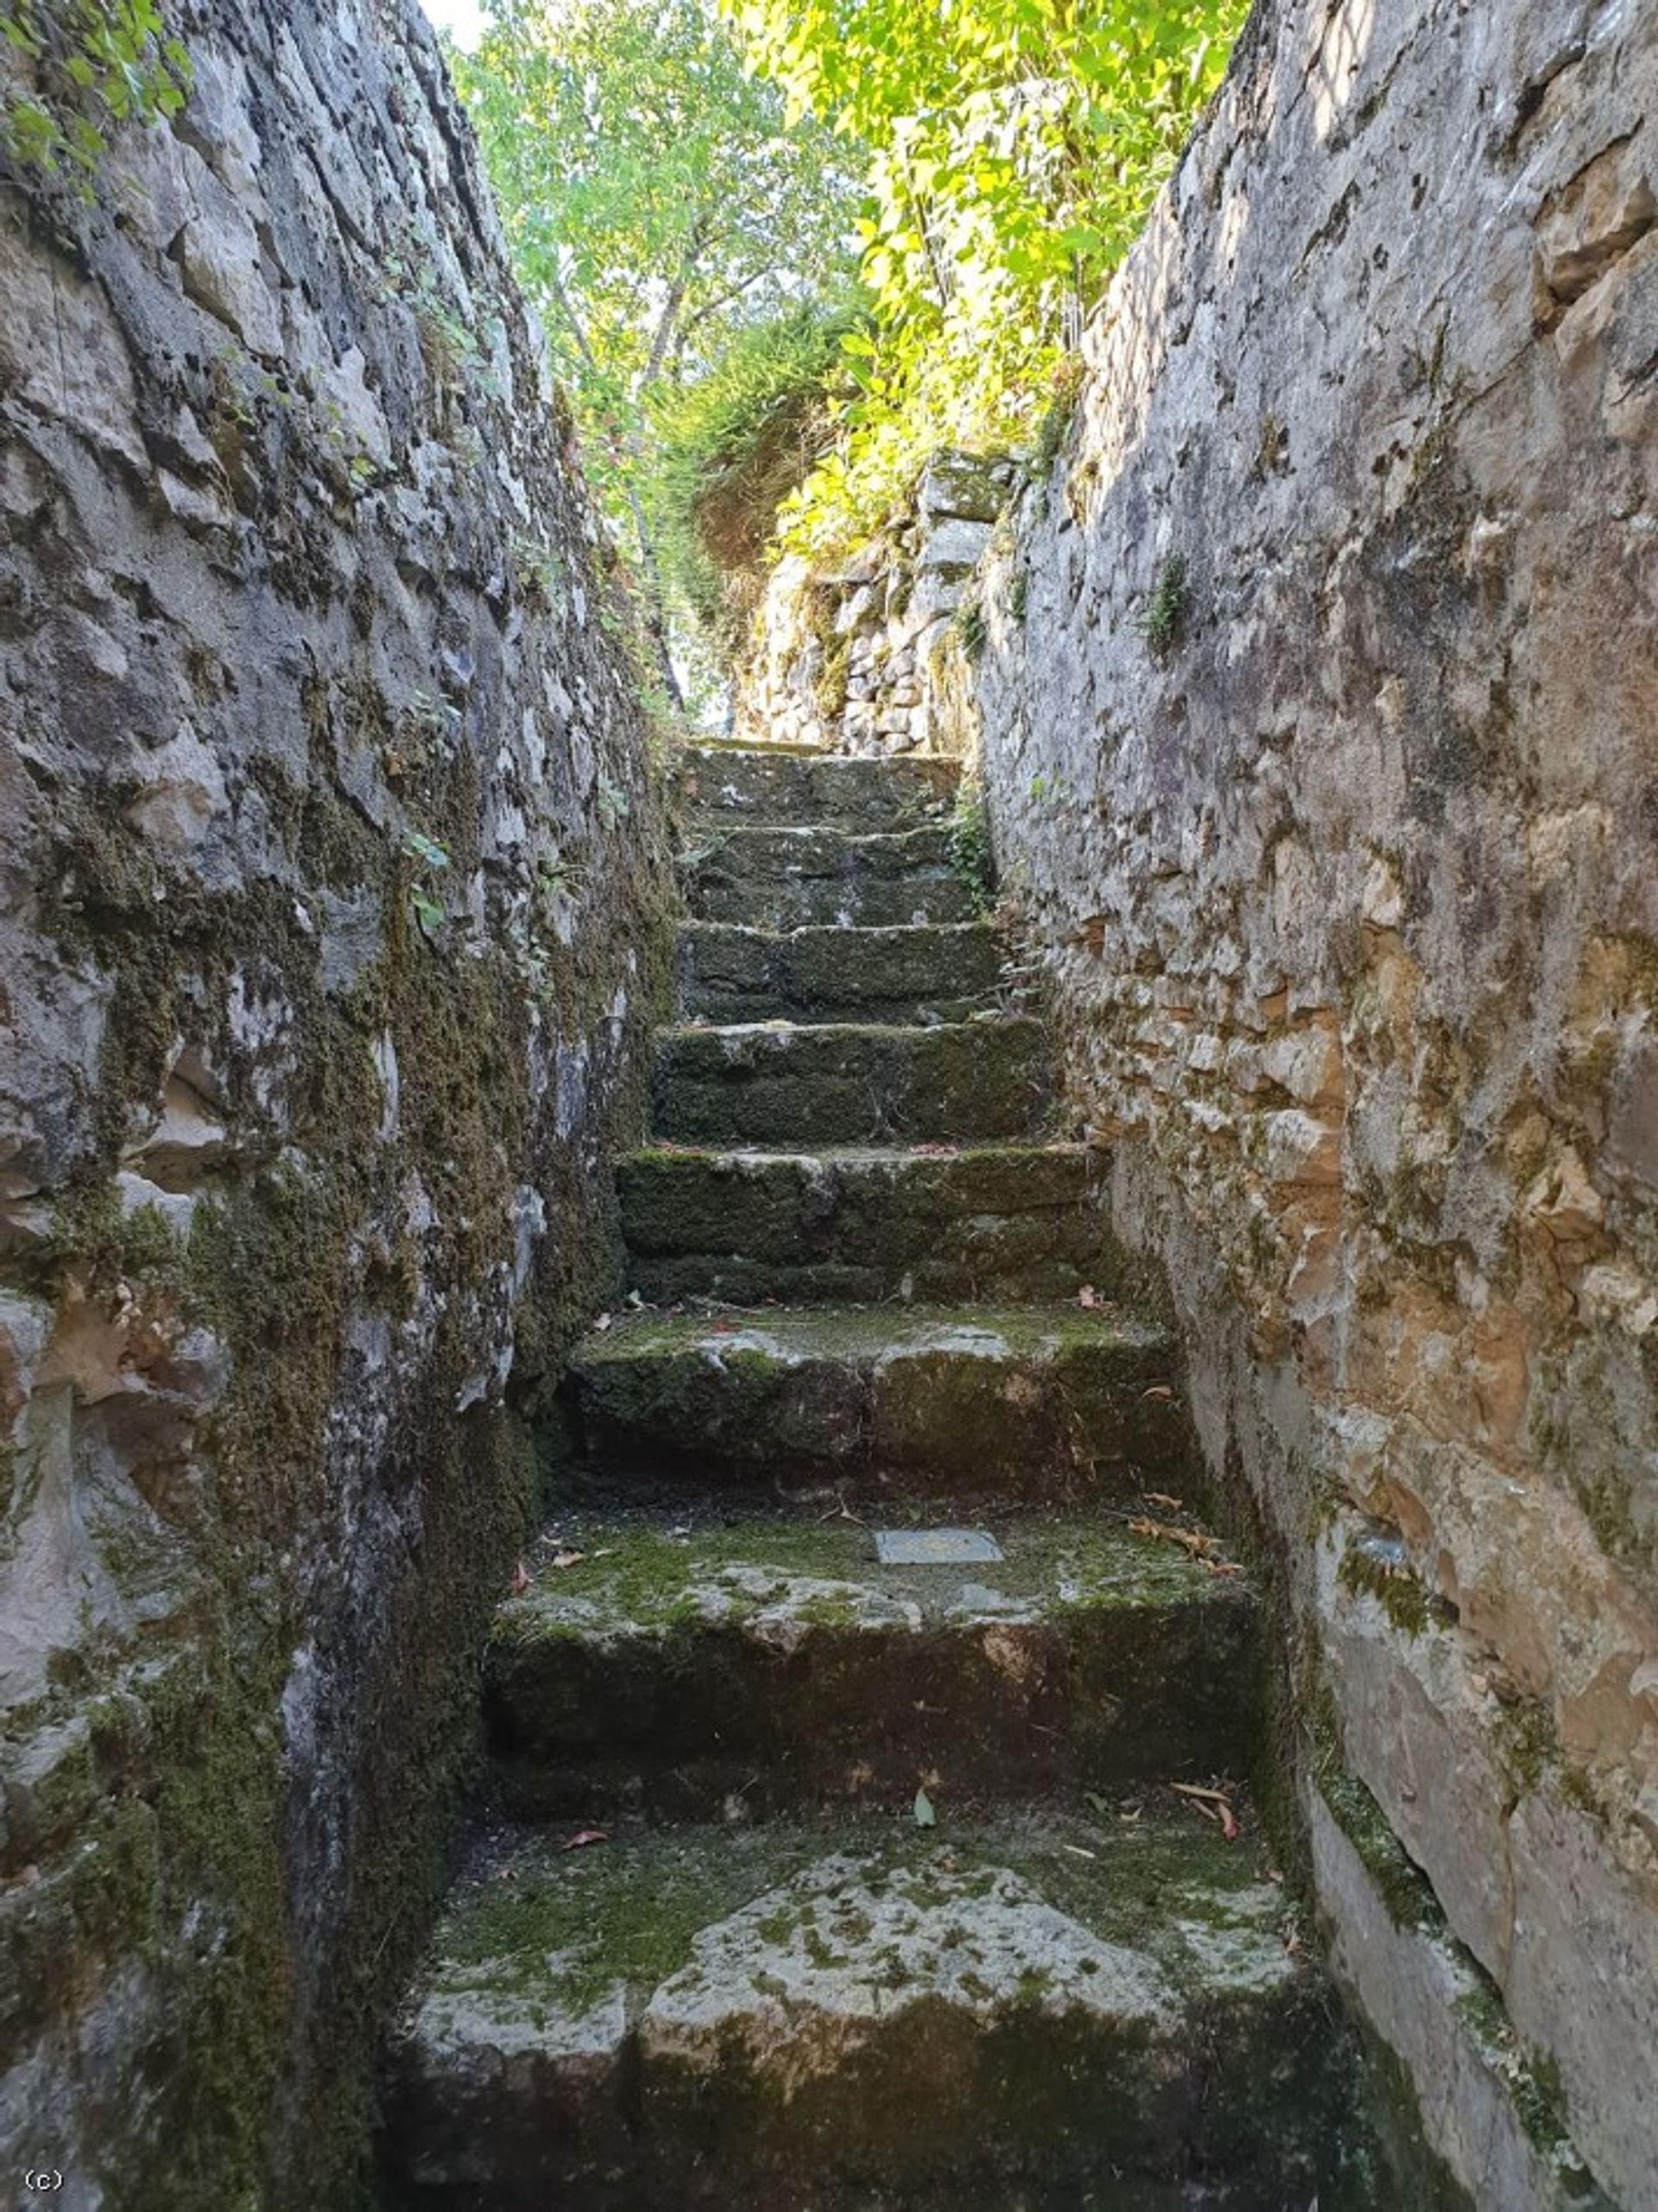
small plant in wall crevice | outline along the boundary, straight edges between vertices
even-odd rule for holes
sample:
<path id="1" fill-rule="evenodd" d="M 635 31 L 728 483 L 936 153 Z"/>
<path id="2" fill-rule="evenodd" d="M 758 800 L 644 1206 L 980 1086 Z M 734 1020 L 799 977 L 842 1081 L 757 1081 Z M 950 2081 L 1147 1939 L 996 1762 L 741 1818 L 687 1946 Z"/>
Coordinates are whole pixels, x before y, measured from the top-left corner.
<path id="1" fill-rule="evenodd" d="M 977 776 L 965 776 L 959 788 L 949 826 L 949 852 L 951 869 L 971 892 L 977 910 L 982 915 L 990 910 L 995 879 L 993 852 L 987 803 L 983 784 Z"/>
<path id="2" fill-rule="evenodd" d="M 989 628 L 984 604 L 975 591 L 964 597 L 954 616 L 953 626 L 963 652 L 970 663 L 977 664 L 982 658 L 989 641 Z"/>
<path id="3" fill-rule="evenodd" d="M 1138 619 L 1138 626 L 1151 651 L 1159 657 L 1166 656 L 1182 638 L 1189 608 L 1190 594 L 1186 560 L 1180 554 L 1171 554 L 1161 562 L 1151 593 Z"/>

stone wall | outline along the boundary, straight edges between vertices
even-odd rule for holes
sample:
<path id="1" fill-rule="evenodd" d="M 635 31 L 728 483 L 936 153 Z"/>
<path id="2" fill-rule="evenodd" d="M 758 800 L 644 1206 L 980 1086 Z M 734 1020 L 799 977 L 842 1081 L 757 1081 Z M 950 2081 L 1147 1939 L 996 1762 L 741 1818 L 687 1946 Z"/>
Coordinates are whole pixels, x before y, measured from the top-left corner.
<path id="1" fill-rule="evenodd" d="M 1016 545 L 987 563 L 979 698 L 998 855 L 1045 955 L 1066 1028 L 1073 1094 L 1115 1157 L 1118 1225 L 1164 1260 L 1188 1321 L 1202 1442 L 1212 1467 L 1256 1513 L 1300 1626 L 1300 1770 L 1337 1953 L 1422 2091 L 1424 2123 L 1480 2205 L 1567 2201 L 1564 2122 L 1602 2190 L 1629 2211 L 1658 2202 L 1658 14 L 1623 0 L 1289 0 L 1256 10 L 1224 91 L 1088 337 L 1086 385 L 1057 467 L 1020 498 Z M 1379 1856 L 1426 1876 L 1410 1930 L 1444 1927 L 1455 1973 L 1370 1941 L 1350 1854 L 1314 1797 L 1380 1805 Z M 1543 2163 L 1496 2128 L 1463 2033 L 1481 2008 Z"/>
<path id="2" fill-rule="evenodd" d="M 754 740 L 814 745 L 862 756 L 961 751 L 969 734 L 959 643 L 974 569 L 983 556 L 1018 472 L 1014 460 L 945 451 L 928 462 L 906 510 L 845 561 L 816 569 L 798 555 L 787 555 L 774 569 L 755 619 L 754 644 L 739 678 L 735 733 Z"/>
<path id="3" fill-rule="evenodd" d="M 653 991 L 657 840 L 632 688 L 568 437 L 429 31 L 405 0 L 199 0 L 180 16 L 195 67 L 187 108 L 108 147 L 94 204 L 36 174 L 0 185 L 0 2135 L 14 2158 L 62 2169 L 65 2207 L 277 2208 L 354 2202 L 373 2025 L 421 1933 L 477 1699 L 468 1664 L 532 1506 L 536 1385 L 606 1280 L 611 1133 L 632 1098 L 632 1037 Z"/>

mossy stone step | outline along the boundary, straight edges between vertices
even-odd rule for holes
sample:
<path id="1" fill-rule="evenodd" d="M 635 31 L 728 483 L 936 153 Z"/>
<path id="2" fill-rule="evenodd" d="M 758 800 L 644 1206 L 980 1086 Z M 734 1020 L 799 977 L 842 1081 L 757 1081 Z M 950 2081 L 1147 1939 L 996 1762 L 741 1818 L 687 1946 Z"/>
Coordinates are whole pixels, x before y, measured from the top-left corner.
<path id="1" fill-rule="evenodd" d="M 413 2212 L 615 2212 L 623 2206 L 682 2212 L 1169 2212 L 1200 2205 L 1209 2212 L 1370 2212 L 1383 2204 L 1352 2043 L 1322 1975 L 1291 1951 L 1285 1894 L 1249 1839 L 1230 1847 L 1198 1819 L 1151 1810 L 1130 1822 L 1109 1807 L 1097 1820 L 1050 1810 L 940 1823 L 861 1818 L 669 1830 L 623 1829 L 582 1850 L 511 1829 L 481 1840 L 458 1883 L 392 2055 L 383 2140 L 397 2206 Z"/>
<path id="2" fill-rule="evenodd" d="M 650 1113 L 655 1135 L 669 1141 L 718 1144 L 819 1144 L 980 1141 L 1039 1135 L 1051 1100 L 1050 1069 L 1045 1025 L 1028 1017 L 994 1014 L 965 1024 L 915 1026 L 763 1024 L 671 1027 L 657 1033 Z"/>
<path id="3" fill-rule="evenodd" d="M 960 922 L 977 918 L 978 891 L 952 867 L 950 832 L 942 826 L 864 834 L 809 823 L 792 827 L 739 827 L 718 833 L 681 857 L 680 877 L 688 910 L 700 919 L 782 931 L 801 926 L 876 927 Z"/>
<path id="4" fill-rule="evenodd" d="M 1174 1341 L 1168 1333 L 1117 1309 L 1066 1308 L 832 1308 L 625 1316 L 577 1347 L 571 1366 L 586 1460 L 606 1475 L 663 1474 L 750 1480 L 845 1479 L 869 1491 L 885 1482 L 907 1492 L 994 1490 L 1015 1498 L 1087 1489 L 1095 1495 L 1180 1483 L 1187 1444 Z"/>
<path id="5" fill-rule="evenodd" d="M 654 1305 L 702 1297 L 738 1303 L 859 1303 L 893 1298 L 943 1303 L 968 1300 L 1063 1302 L 1090 1283 L 1103 1296 L 1130 1300 L 1140 1285 L 1140 1270 L 1112 1239 L 1103 1209 L 1105 1156 L 1084 1145 L 987 1146 L 958 1150 L 827 1148 L 810 1153 L 654 1148 L 623 1157 L 617 1175 L 631 1284 Z"/>
<path id="6" fill-rule="evenodd" d="M 871 1529 L 830 1508 L 749 1517 L 710 1510 L 566 1517 L 531 1565 L 528 1588 L 499 1608 L 487 1670 L 486 1708 L 497 1788 L 514 1810 L 547 1812 L 631 1802 L 674 1814 L 713 1810 L 733 1791 L 750 1807 L 850 1797 L 908 1803 L 923 1781 L 945 1802 L 1245 1770 L 1249 1763 L 1255 1604 L 1240 1573 L 1110 1520 L 1006 1512 L 976 1524 L 993 1532 L 1001 1558 L 968 1564 L 889 1565 L 878 1562 Z"/>
<path id="7" fill-rule="evenodd" d="M 853 757 L 807 749 L 770 747 L 745 748 L 714 744 L 686 748 L 679 756 L 674 779 L 682 812 L 700 821 L 739 822 L 764 826 L 815 821 L 857 832 L 899 830 L 936 817 L 949 809 L 959 780 L 960 763 L 934 757 L 883 760 Z"/>
<path id="8" fill-rule="evenodd" d="M 779 1018 L 821 1022 L 908 1022 L 957 1019 L 992 1000 L 1000 982 L 1001 946 L 990 923 L 972 922 L 852 929 L 813 925 L 777 933 L 725 923 L 687 923 L 676 939 L 677 998 L 684 1017 L 731 1023 Z"/>

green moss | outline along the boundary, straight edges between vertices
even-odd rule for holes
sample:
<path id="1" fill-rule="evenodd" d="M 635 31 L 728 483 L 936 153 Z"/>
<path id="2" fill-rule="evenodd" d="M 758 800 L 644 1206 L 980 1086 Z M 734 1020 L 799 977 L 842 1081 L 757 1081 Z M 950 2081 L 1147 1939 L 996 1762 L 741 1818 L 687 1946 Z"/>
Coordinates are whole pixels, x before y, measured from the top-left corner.
<path id="1" fill-rule="evenodd" d="M 1318 1785 L 1327 1805 L 1356 1851 L 1396 1927 L 1436 1936 L 1445 1932 L 1445 1917 L 1430 1884 L 1403 1848 L 1379 1803 L 1364 1784 L 1351 1775 L 1342 1772 L 1322 1776 Z"/>
<path id="2" fill-rule="evenodd" d="M 1381 1605 L 1391 1625 L 1412 1638 L 1426 1633 L 1432 1619 L 1429 1595 L 1419 1577 L 1404 1564 L 1393 1564 L 1354 1542 L 1345 1550 L 1337 1575 L 1342 1588 L 1373 1598 Z"/>
<path id="3" fill-rule="evenodd" d="M 1057 364 L 1053 376 L 1054 396 L 1041 421 L 1032 456 L 1031 467 L 1035 479 L 1043 482 L 1050 476 L 1067 436 L 1085 378 L 1085 365 L 1079 354 L 1068 354 Z"/>
<path id="4" fill-rule="evenodd" d="M 160 876 L 152 852 L 115 809 L 60 807 L 55 902 L 45 918 L 70 959 L 102 972 L 111 986 L 92 1115 L 98 1144 L 57 1205 L 50 1239 L 29 1260 L 29 1285 L 48 1293 L 69 1273 L 99 1296 L 126 1284 L 143 1309 L 211 1326 L 230 1353 L 230 1386 L 196 1432 L 190 1480 L 168 1490 L 158 1537 L 98 1536 L 105 1570 L 148 1605 L 161 1546 L 172 1609 L 133 1678 L 133 1742 L 98 1754 L 131 1846 L 91 1855 L 51 1968 L 29 1979 L 66 2012 L 123 1960 L 156 1989 L 167 2026 L 143 2052 L 142 2127 L 130 2111 L 88 2118 L 86 2140 L 110 2142 L 126 2212 L 354 2203 L 365 2161 L 370 2055 L 441 1883 L 445 1821 L 477 1739 L 478 1658 L 495 1594 L 533 1519 L 538 1475 L 523 1422 L 502 1410 L 454 1410 L 473 1360 L 471 1305 L 512 1244 L 516 1188 L 528 1163 L 560 1225 L 522 1301 L 519 1379 L 528 1401 L 608 1284 L 613 1254 L 590 1165 L 546 1146 L 528 1126 L 531 1007 L 503 958 L 461 963 L 436 950 L 408 923 L 408 859 L 339 795 L 333 772 L 344 717 L 357 745 L 389 745 L 394 735 L 375 694 L 313 682 L 301 697 L 313 772 L 299 786 L 266 763 L 258 773 L 272 823 L 302 878 L 382 914 L 380 954 L 346 998 L 330 996 L 285 881 L 221 895 Z M 336 1448 L 329 1440 L 351 1313 L 411 1314 L 433 1286 L 442 1290 L 423 1376 L 405 1398 L 376 1477 L 393 1496 L 422 1486 L 419 1559 L 391 1552 L 374 1597 L 393 1630 L 353 1658 L 352 1698 L 310 1804 L 285 1760 L 278 1719 L 294 1654 L 326 1623 L 303 1595 L 293 1550 L 332 1526 Z M 224 1106 L 233 1163 L 208 1181 L 187 1243 L 151 1208 L 123 1215 L 111 1181 L 136 1123 L 149 1115 L 181 1034 L 236 1069 L 223 1011 L 247 983 L 285 1010 L 281 1155 L 267 1109 L 237 1076 Z M 590 919 L 549 986 L 555 1027 L 587 1035 L 604 1017 L 630 941 L 640 959 L 630 987 L 642 1014 L 666 971 L 667 891 L 657 833 L 646 823 L 615 875 L 609 927 Z M 402 775 L 411 812 L 464 869 L 476 859 L 479 802 L 472 751 L 433 745 Z M 290 1895 L 290 1868 L 320 1822 L 356 1820 L 347 1876 L 321 1897 Z M 45 1718 L 92 1700 L 133 1655 L 90 1645 L 60 1667 Z M 384 1103 L 372 1047 L 386 1033 L 396 1048 L 402 1101 L 396 1140 L 372 1142 Z M 433 1205 L 431 1227 L 381 1243 L 370 1226 L 399 1219 L 411 1174 Z M 621 1113 L 640 1095 L 636 1068 L 621 1088 Z"/>
<path id="5" fill-rule="evenodd" d="M 1497 1733 L 1499 1749 L 1511 1778 L 1522 1793 L 1528 1794 L 1539 1789 L 1545 1778 L 1561 1765 L 1560 1747 L 1552 1708 L 1541 1699 L 1517 1699 L 1500 1707 Z"/>
<path id="6" fill-rule="evenodd" d="M 1575 2189 L 1592 2189 L 1592 2178 L 1579 2159 L 1570 2135 L 1566 2096 L 1559 2064 L 1551 2054 L 1528 2050 L 1516 2033 L 1497 1987 L 1476 1963 L 1464 1955 L 1469 1986 L 1457 2001 L 1458 2011 L 1483 2048 L 1488 2063 L 1503 2078 L 1522 2126 L 1530 2142 Z"/>
<path id="7" fill-rule="evenodd" d="M 821 640 L 821 662 L 813 687 L 814 700 L 824 720 L 831 723 L 839 720 L 847 702 L 851 640 L 851 631 L 839 632 L 831 630 Z"/>

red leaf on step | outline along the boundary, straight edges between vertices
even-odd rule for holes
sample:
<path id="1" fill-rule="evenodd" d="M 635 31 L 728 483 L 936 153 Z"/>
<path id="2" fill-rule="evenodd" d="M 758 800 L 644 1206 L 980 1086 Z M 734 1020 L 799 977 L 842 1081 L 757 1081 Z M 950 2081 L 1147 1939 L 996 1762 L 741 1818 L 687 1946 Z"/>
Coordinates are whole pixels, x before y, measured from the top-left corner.
<path id="1" fill-rule="evenodd" d="M 566 1852 L 609 1841 L 608 1832 L 590 1829 L 580 1830 L 566 1841 L 560 1848 Z"/>

